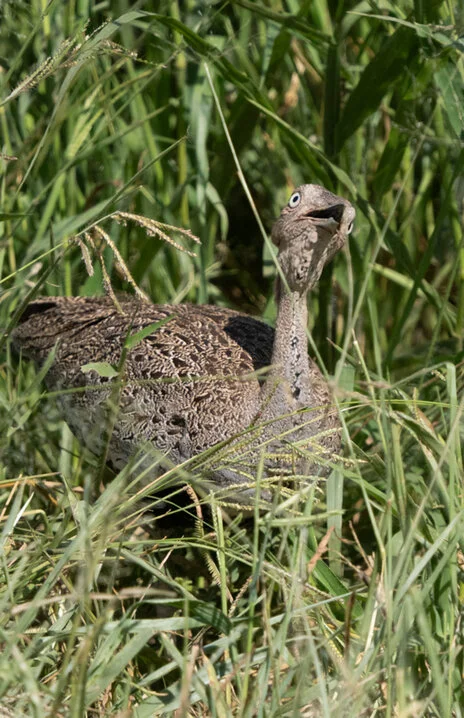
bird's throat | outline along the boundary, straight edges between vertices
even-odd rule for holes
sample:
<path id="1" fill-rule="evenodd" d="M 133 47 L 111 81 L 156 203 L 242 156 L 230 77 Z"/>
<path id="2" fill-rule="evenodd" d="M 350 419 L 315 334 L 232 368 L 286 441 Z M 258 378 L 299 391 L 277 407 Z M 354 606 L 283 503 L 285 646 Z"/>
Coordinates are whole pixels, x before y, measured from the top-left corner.
<path id="1" fill-rule="evenodd" d="M 272 368 L 263 389 L 267 405 L 263 413 L 275 416 L 279 414 L 295 411 L 310 404 L 311 398 L 311 388 L 306 329 L 308 317 L 306 296 L 295 292 L 287 293 L 278 280 L 276 291 L 278 306 L 278 311 L 272 357 Z"/>

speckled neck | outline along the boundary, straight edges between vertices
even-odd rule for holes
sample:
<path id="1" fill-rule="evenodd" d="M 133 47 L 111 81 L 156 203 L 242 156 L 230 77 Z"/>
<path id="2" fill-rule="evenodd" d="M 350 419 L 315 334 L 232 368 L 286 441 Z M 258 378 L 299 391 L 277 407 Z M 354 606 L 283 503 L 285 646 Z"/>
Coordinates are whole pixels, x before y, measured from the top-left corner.
<path id="1" fill-rule="evenodd" d="M 306 331 L 308 316 L 306 295 L 295 292 L 288 293 L 281 284 L 281 279 L 276 280 L 276 299 L 278 303 L 278 309 L 272 358 L 272 369 L 263 389 L 265 400 L 264 415 L 274 417 L 311 404 L 311 381 L 307 345 Z"/>

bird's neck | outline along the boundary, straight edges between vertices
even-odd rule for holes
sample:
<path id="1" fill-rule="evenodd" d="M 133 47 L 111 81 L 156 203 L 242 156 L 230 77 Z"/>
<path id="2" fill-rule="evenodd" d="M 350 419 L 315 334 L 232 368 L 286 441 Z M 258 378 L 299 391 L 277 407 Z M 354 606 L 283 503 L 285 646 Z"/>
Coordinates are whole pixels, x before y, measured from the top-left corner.
<path id="1" fill-rule="evenodd" d="M 311 404 L 311 383 L 306 331 L 308 316 L 306 294 L 302 295 L 296 292 L 287 292 L 278 277 L 276 284 L 276 298 L 278 306 L 278 310 L 272 356 L 272 367 L 263 388 L 263 417 L 274 417 L 284 413 L 291 412 Z"/>

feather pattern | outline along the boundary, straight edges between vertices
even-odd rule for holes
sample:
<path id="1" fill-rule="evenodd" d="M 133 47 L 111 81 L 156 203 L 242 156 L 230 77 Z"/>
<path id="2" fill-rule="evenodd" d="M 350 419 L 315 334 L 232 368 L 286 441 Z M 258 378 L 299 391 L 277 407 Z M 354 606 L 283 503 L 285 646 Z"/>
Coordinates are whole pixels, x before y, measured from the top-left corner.
<path id="1" fill-rule="evenodd" d="M 97 455 L 105 446 L 109 399 L 114 398 L 114 377 L 101 375 L 96 369 L 82 370 L 84 364 L 105 362 L 119 371 L 118 408 L 109 442 L 108 461 L 119 471 L 142 445 L 150 445 L 169 456 L 170 461 L 180 462 L 252 428 L 248 441 L 235 443 L 235 448 L 210 477 L 217 486 L 246 485 L 252 477 L 264 444 L 268 454 L 266 474 L 316 470 L 302 458 L 312 452 L 324 458 L 340 451 L 339 417 L 334 409 L 328 385 L 307 352 L 307 293 L 317 281 L 324 266 L 344 244 L 355 216 L 351 203 L 316 185 L 304 185 L 296 190 L 271 232 L 287 287 L 277 279 L 276 292 L 278 315 L 275 330 L 259 320 L 232 310 L 208 305 L 156 305 L 126 297 L 116 307 L 111 297 L 45 297 L 34 300 L 26 309 L 12 337 L 14 346 L 41 366 L 54 348 L 55 360 L 45 379 L 49 389 L 64 390 L 58 399 L 64 417 L 75 435 Z M 128 348 L 127 339 L 153 324 L 153 330 Z"/>

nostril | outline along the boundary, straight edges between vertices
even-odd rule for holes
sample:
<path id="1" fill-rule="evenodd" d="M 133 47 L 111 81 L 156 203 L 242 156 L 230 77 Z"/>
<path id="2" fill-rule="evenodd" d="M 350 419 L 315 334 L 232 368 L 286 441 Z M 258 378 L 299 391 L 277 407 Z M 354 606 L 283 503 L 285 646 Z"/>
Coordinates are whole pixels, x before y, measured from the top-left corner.
<path id="1" fill-rule="evenodd" d="M 347 231 L 348 236 L 350 233 L 351 235 L 351 233 L 353 229 L 354 223 L 355 222 L 351 221 L 348 226 Z"/>

